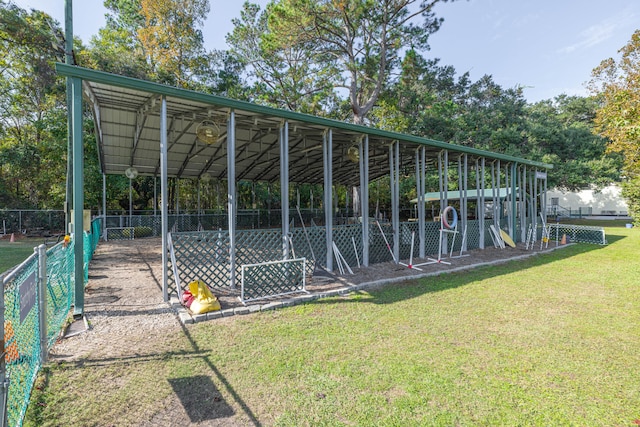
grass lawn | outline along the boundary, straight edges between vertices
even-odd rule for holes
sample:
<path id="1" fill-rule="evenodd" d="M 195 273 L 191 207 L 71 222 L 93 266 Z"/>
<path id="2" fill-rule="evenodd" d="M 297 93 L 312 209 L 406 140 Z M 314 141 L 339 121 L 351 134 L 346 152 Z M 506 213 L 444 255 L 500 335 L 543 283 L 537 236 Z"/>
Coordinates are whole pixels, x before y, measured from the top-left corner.
<path id="1" fill-rule="evenodd" d="M 11 244 L 9 239 L 0 240 L 0 274 L 13 267 L 21 263 L 34 252 L 34 248 L 43 243 L 43 238 L 25 238 L 16 240 L 17 241 Z"/>
<path id="2" fill-rule="evenodd" d="M 580 244 L 518 262 L 446 275 L 274 311 L 190 325 L 158 344 L 156 356 L 125 361 L 109 360 L 100 363 L 54 364 L 47 367 L 34 394 L 25 425 L 129 425 L 145 421 L 164 408 L 173 391 L 171 382 L 202 378 L 219 392 L 223 400 L 250 425 L 305 426 L 374 426 L 527 425 L 632 426 L 640 423 L 640 232 L 636 228 L 607 227 L 608 246 Z"/>

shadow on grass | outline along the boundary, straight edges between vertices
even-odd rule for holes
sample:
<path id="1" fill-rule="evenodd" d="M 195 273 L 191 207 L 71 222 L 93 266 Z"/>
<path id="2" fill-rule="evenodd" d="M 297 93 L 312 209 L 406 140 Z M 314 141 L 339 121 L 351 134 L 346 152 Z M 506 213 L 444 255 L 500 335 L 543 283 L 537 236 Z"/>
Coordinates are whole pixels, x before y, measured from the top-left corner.
<path id="1" fill-rule="evenodd" d="M 205 356 L 201 358 L 215 375 L 219 381 L 223 384 L 227 391 L 233 398 L 253 425 L 258 427 L 262 425 L 258 420 L 255 415 L 246 403 L 233 387 L 230 383 L 210 359 L 209 357 Z M 188 340 L 192 347 L 194 352 L 201 352 L 198 344 L 184 324 L 180 323 L 182 329 L 185 336 Z M 233 415 L 233 410 L 232 412 L 229 416 Z"/>
<path id="2" fill-rule="evenodd" d="M 234 410 L 230 405 L 226 403 L 210 377 L 202 375 L 197 376 L 167 379 L 176 395 L 177 395 L 191 422 L 194 423 L 221 418 L 226 418 L 234 415 Z"/>

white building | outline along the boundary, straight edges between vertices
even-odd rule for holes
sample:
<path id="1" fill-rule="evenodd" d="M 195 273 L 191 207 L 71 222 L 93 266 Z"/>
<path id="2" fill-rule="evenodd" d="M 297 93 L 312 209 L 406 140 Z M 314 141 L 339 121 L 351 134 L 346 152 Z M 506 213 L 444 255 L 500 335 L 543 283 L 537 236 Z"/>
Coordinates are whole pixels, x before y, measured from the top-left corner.
<path id="1" fill-rule="evenodd" d="M 549 213 L 555 215 L 605 215 L 628 216 L 628 207 L 621 194 L 621 188 L 617 185 L 610 185 L 598 191 L 591 189 L 587 189 L 576 192 L 561 191 L 557 189 L 548 190 L 547 195 L 547 205 Z"/>

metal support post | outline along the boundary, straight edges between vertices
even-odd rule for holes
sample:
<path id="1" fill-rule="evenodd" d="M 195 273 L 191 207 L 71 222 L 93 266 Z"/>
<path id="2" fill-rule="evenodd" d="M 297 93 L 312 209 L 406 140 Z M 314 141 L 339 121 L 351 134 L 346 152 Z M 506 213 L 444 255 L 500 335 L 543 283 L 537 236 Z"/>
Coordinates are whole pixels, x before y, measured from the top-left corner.
<path id="1" fill-rule="evenodd" d="M 103 193 L 102 197 L 103 215 L 103 219 L 102 228 L 101 232 L 104 240 L 106 240 L 107 236 L 106 237 L 107 219 L 106 197 L 106 174 L 104 173 L 102 174 L 103 182 Z"/>
<path id="2" fill-rule="evenodd" d="M 417 203 L 417 210 L 419 234 L 419 256 L 424 258 L 424 246 L 423 233 L 422 231 L 424 227 L 424 201 L 422 164 L 422 148 L 417 148 L 415 155 L 415 167 L 416 181 Z"/>
<path id="3" fill-rule="evenodd" d="M 362 260 L 363 266 L 368 267 L 369 265 L 369 144 L 368 135 L 365 135 L 361 141 L 359 146 L 360 150 L 359 157 L 360 160 L 361 192 L 362 238 Z"/>
<path id="4" fill-rule="evenodd" d="M 162 95 L 161 102 L 160 129 L 160 152 L 161 174 L 161 225 L 162 247 L 162 280 L 163 298 L 165 302 L 169 300 L 168 289 L 168 198 L 168 152 L 167 117 L 167 108 L 166 97 Z"/>
<path id="5" fill-rule="evenodd" d="M 235 127 L 235 113 L 232 109 L 230 113 L 227 125 L 227 174 L 228 196 L 228 221 L 230 250 L 229 257 L 229 282 L 232 289 L 236 287 L 236 252 L 235 248 L 236 240 L 236 219 L 237 211 L 236 188 L 235 158 L 236 152 Z"/>
<path id="6" fill-rule="evenodd" d="M 512 230 L 512 235 L 515 241 L 516 238 L 517 220 L 517 180 L 516 182 L 517 174 L 517 163 L 511 163 L 511 171 L 510 175 L 511 181 L 511 211 L 510 226 Z"/>
<path id="7" fill-rule="evenodd" d="M 421 201 L 419 202 L 422 209 L 419 219 L 419 254 L 420 258 L 424 258 L 426 255 L 426 209 L 424 196 L 426 192 L 426 147 L 420 147 L 420 182 L 421 184 L 419 193 Z"/>
<path id="8" fill-rule="evenodd" d="M 83 220 L 84 194 L 84 154 L 82 124 L 82 80 L 78 78 L 72 78 L 72 114 L 73 136 L 73 196 L 74 218 L 74 261 L 75 263 L 74 274 L 75 298 L 74 303 L 74 317 L 78 317 L 83 315 L 84 305 L 84 243 Z"/>
<path id="9" fill-rule="evenodd" d="M 280 173 L 281 195 L 281 213 L 282 247 L 282 254 L 284 260 L 289 259 L 289 244 L 288 240 L 289 236 L 289 156 L 288 133 L 288 123 L 286 120 L 280 128 L 279 137 L 280 141 Z"/>
<path id="10" fill-rule="evenodd" d="M 38 304 L 40 343 L 40 359 L 41 365 L 44 365 L 48 359 L 47 319 L 47 294 L 46 290 L 47 286 L 47 264 L 46 245 L 42 244 L 37 247 L 36 251 L 38 255 Z"/>
<path id="11" fill-rule="evenodd" d="M 390 153 L 389 157 L 390 163 L 390 176 L 392 207 L 392 219 L 393 241 L 393 255 L 397 263 L 399 260 L 400 233 L 399 208 L 399 141 L 394 141 L 390 146 Z"/>
<path id="12" fill-rule="evenodd" d="M 325 221 L 326 243 L 326 270 L 333 271 L 333 238 L 332 234 L 333 216 L 332 199 L 333 201 L 332 190 L 332 160 L 333 156 L 332 151 L 332 133 L 331 129 L 327 129 L 323 135 L 324 188 L 324 203 Z"/>
<path id="13" fill-rule="evenodd" d="M 73 140 L 72 101 L 73 92 L 72 85 L 72 79 L 67 76 L 66 83 L 67 126 L 67 157 L 65 202 L 64 206 L 65 212 L 65 232 L 68 234 L 71 221 L 71 210 L 73 195 Z M 73 23 L 72 0 L 65 0 L 65 64 L 73 65 Z"/>
<path id="14" fill-rule="evenodd" d="M 463 187 L 462 202 L 464 206 L 464 209 L 460 208 L 463 213 L 461 215 L 462 218 L 463 234 L 461 250 L 467 251 L 467 247 L 468 243 L 467 239 L 468 225 L 468 155 L 464 153 L 463 158 Z"/>
<path id="15" fill-rule="evenodd" d="M 486 161 L 485 157 L 482 157 L 480 162 L 481 164 L 480 169 L 479 180 L 479 190 L 480 194 L 479 201 L 479 242 L 479 249 L 485 249 L 485 233 L 486 235 L 485 226 L 485 169 Z"/>

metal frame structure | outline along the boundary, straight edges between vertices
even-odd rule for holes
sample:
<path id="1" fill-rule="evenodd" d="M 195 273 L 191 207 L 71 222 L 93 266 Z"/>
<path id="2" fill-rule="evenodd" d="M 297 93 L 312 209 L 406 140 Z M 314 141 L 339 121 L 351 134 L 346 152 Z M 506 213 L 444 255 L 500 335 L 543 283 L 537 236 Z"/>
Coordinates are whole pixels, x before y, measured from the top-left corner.
<path id="1" fill-rule="evenodd" d="M 362 259 L 365 266 L 369 264 L 369 237 L 368 183 L 387 174 L 391 175 L 393 248 L 395 260 L 400 258 L 399 174 L 415 165 L 418 194 L 424 194 L 426 169 L 435 167 L 440 177 L 441 210 L 447 205 L 449 153 L 455 156 L 466 203 L 467 163 L 476 161 L 476 186 L 485 186 L 485 159 L 511 166 L 511 194 L 516 192 L 516 172 L 551 169 L 552 165 L 463 146 L 258 105 L 64 64 L 56 64 L 57 73 L 72 80 L 73 159 L 73 184 L 74 206 L 83 206 L 82 101 L 86 100 L 93 112 L 100 165 L 103 174 L 123 174 L 128 167 L 135 167 L 141 176 L 152 176 L 161 178 L 163 267 L 163 296 L 168 299 L 167 245 L 168 219 L 168 177 L 199 179 L 205 176 L 227 181 L 227 202 L 230 245 L 229 285 L 234 288 L 236 279 L 235 244 L 237 201 L 236 181 L 280 182 L 282 213 L 282 253 L 286 258 L 289 248 L 286 242 L 289 232 L 289 183 L 315 183 L 324 185 L 326 268 L 333 270 L 333 184 L 359 188 L 362 219 Z M 204 143 L 196 137 L 196 126 L 206 120 L 218 123 L 221 130 L 215 143 Z M 80 268 L 76 275 L 76 294 L 75 315 L 83 311 L 83 292 Z M 420 207 L 419 254 L 424 250 L 425 209 Z M 357 147 L 360 161 L 355 162 L 346 157 L 350 147 Z M 75 209 L 75 224 L 82 224 L 82 209 Z M 76 260 L 82 260 L 82 244 L 76 244 Z M 524 203 L 524 176 L 520 182 L 520 202 Z M 509 222 L 515 230 L 515 208 Z M 525 206 L 536 208 L 530 200 Z"/>

